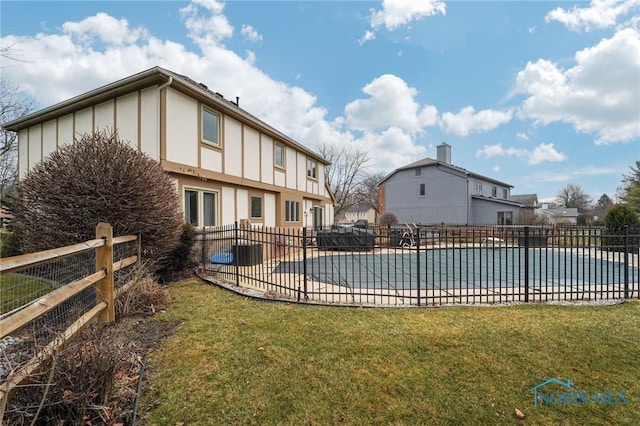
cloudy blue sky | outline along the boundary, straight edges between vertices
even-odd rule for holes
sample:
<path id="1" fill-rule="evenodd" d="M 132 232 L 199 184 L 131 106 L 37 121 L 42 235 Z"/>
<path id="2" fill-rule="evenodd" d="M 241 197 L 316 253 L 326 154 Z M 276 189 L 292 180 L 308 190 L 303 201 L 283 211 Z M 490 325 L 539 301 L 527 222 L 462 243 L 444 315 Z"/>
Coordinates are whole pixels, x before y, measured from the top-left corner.
<path id="1" fill-rule="evenodd" d="M 579 184 L 596 200 L 605 192 L 613 199 L 623 175 L 640 155 L 640 0 L 546 1 L 451 1 L 429 0 L 342 1 L 88 1 L 42 2 L 2 0 L 0 46 L 11 48 L 12 59 L 2 58 L 1 79 L 11 81 L 45 107 L 132 74 L 159 65 L 202 82 L 231 99 L 240 96 L 240 106 L 311 148 L 320 143 L 354 145 L 369 153 L 368 171 L 383 173 L 425 157 L 435 157 L 436 146 L 444 140 L 452 146 L 453 164 L 514 185 L 513 193 L 537 193 L 541 199 L 551 199 L 567 183 Z"/>

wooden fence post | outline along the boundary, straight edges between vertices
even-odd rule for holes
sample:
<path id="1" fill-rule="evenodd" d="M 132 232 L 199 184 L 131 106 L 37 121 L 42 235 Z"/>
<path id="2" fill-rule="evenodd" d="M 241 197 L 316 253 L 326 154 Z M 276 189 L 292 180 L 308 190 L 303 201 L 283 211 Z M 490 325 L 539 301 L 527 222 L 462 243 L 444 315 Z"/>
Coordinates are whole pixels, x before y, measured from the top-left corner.
<path id="1" fill-rule="evenodd" d="M 110 323 L 115 322 L 115 296 L 113 266 L 113 247 L 112 243 L 113 235 L 113 231 L 111 225 L 107 223 L 99 223 L 96 227 L 96 238 L 101 238 L 105 240 L 104 246 L 100 247 L 96 250 L 96 267 L 97 271 L 104 270 L 107 276 L 97 283 L 97 303 L 106 302 L 108 306 L 102 312 L 99 317 L 99 322 Z"/>

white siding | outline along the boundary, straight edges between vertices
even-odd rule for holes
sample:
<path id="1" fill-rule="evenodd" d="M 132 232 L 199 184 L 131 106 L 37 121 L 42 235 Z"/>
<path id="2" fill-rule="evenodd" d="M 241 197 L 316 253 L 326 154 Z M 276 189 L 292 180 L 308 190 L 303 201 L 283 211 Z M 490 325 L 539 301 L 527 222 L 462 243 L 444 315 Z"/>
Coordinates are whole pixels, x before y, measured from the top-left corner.
<path id="1" fill-rule="evenodd" d="M 133 93 L 117 98 L 116 117 L 117 127 L 119 136 L 122 141 L 127 141 L 132 147 L 139 148 L 138 139 L 138 92 Z"/>
<path id="2" fill-rule="evenodd" d="M 149 155 L 153 160 L 160 160 L 159 118 L 159 99 L 157 87 L 156 86 L 146 89 L 141 92 L 141 100 L 140 149 Z"/>
<path id="3" fill-rule="evenodd" d="M 75 113 L 75 136 L 77 137 L 83 134 L 87 133 L 91 133 L 93 129 L 93 108 L 89 107 Z"/>
<path id="4" fill-rule="evenodd" d="M 28 146 L 29 154 L 29 162 L 28 166 L 30 170 L 35 164 L 41 160 L 42 150 L 41 135 L 42 137 L 42 130 L 40 125 L 37 125 L 30 128 L 28 132 L 29 148 Z"/>
<path id="5" fill-rule="evenodd" d="M 26 175 L 29 168 L 29 133 L 27 128 L 18 132 L 18 150 L 19 151 L 18 158 L 19 175 L 19 179 L 23 179 Z"/>
<path id="6" fill-rule="evenodd" d="M 95 114 L 94 124 L 95 126 L 94 130 L 106 130 L 110 132 L 115 128 L 114 117 L 114 102 L 111 100 L 95 106 L 94 114 Z"/>
<path id="7" fill-rule="evenodd" d="M 65 144 L 69 144 L 73 142 L 74 138 L 74 118 L 72 114 L 69 114 L 58 119 L 57 130 L 57 146 L 59 147 Z"/>
<path id="8" fill-rule="evenodd" d="M 232 224 L 235 222 L 235 189 L 227 187 L 222 187 L 222 213 L 221 224 L 222 226 Z"/>
<path id="9" fill-rule="evenodd" d="M 173 162 L 198 167 L 198 113 L 199 115 L 198 103 L 194 100 L 174 90 L 169 89 L 167 93 L 166 117 L 167 115 L 166 130 L 167 137 L 166 146 L 166 159 Z"/>
<path id="10" fill-rule="evenodd" d="M 318 168 L 318 182 L 317 193 L 320 195 L 325 196 L 326 192 L 325 191 L 325 166 L 319 163 Z"/>
<path id="11" fill-rule="evenodd" d="M 297 160 L 296 151 L 290 148 L 286 148 L 286 187 L 292 189 L 296 189 L 297 178 L 296 173 L 296 162 Z"/>
<path id="12" fill-rule="evenodd" d="M 223 129 L 224 127 L 224 165 L 226 174 L 239 177 L 242 176 L 242 127 L 241 123 L 228 117 L 225 117 Z"/>
<path id="13" fill-rule="evenodd" d="M 261 148 L 262 146 L 261 155 L 261 178 L 262 182 L 269 184 L 273 184 L 274 175 L 273 171 L 274 167 L 274 151 L 273 140 L 265 135 L 261 135 Z"/>
<path id="14" fill-rule="evenodd" d="M 43 126 L 42 151 L 43 157 L 47 157 L 56 150 L 57 138 L 57 125 L 56 120 L 51 120 L 44 123 Z"/>
<path id="15" fill-rule="evenodd" d="M 220 151 L 204 147 L 201 147 L 201 167 L 204 169 L 213 171 L 222 173 L 222 155 Z"/>
<path id="16" fill-rule="evenodd" d="M 270 194 L 266 193 L 268 194 L 264 194 L 264 226 L 276 226 L 276 197 L 274 194 Z"/>
<path id="17" fill-rule="evenodd" d="M 307 167 L 307 157 L 302 154 L 297 154 L 297 184 L 296 189 L 309 192 L 311 192 L 307 190 L 307 177 L 306 173 Z"/>
<path id="18" fill-rule="evenodd" d="M 274 175 L 274 184 L 281 187 L 284 187 L 286 183 L 286 173 L 287 172 L 279 170 L 275 170 Z"/>
<path id="19" fill-rule="evenodd" d="M 247 126 L 244 126 L 244 177 L 256 181 L 260 181 L 260 144 L 259 133 L 255 130 Z"/>
<path id="20" fill-rule="evenodd" d="M 243 189 L 239 189 L 236 191 L 237 215 L 236 220 L 245 219 L 249 219 L 248 195 L 248 191 Z"/>

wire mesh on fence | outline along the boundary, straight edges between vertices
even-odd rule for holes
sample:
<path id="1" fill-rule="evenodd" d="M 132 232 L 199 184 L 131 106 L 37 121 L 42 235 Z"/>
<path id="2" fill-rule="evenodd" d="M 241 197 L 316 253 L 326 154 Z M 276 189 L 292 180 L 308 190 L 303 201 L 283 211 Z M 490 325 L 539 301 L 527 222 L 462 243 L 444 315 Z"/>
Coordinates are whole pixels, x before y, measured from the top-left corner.
<path id="1" fill-rule="evenodd" d="M 74 282 L 81 282 L 97 271 L 95 248 L 57 258 L 32 266 L 22 267 L 0 275 L 0 319 L 7 323 L 33 304 L 42 304 L 46 306 L 38 316 L 19 321 L 21 325 L 0 340 L 0 383 L 17 371 L 84 314 L 96 306 L 98 298 L 96 284 L 91 282 L 83 289 L 70 295 L 61 296 L 66 299 L 53 307 L 43 304 L 41 298 Z M 134 239 L 113 246 L 114 263 L 129 258 L 128 264 L 114 273 L 114 287 L 118 289 L 129 281 L 135 267 L 133 256 L 138 256 L 138 240 Z M 7 334 L 5 329 L 1 335 Z"/>
<path id="2" fill-rule="evenodd" d="M 639 296 L 639 252 L 640 230 L 626 229 L 627 235 L 610 235 L 600 228 L 500 226 L 439 226 L 421 227 L 406 225 L 401 227 L 365 229 L 349 227 L 333 227 L 329 229 L 264 228 L 231 226 L 200 233 L 198 251 L 202 273 L 234 284 L 255 288 L 267 293 L 295 299 L 332 303 L 387 305 L 428 305 L 547 301 L 552 300 L 619 299 Z"/>

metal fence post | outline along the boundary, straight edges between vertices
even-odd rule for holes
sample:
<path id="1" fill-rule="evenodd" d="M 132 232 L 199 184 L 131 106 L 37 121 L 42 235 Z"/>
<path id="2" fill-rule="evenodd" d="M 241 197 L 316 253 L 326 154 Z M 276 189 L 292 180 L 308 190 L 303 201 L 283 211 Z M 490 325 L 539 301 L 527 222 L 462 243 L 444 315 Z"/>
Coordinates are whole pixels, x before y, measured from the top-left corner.
<path id="1" fill-rule="evenodd" d="M 624 298 L 627 299 L 629 298 L 629 253 L 630 249 L 629 244 L 629 225 L 624 225 L 625 233 L 625 239 L 624 262 Z"/>
<path id="2" fill-rule="evenodd" d="M 239 226 L 237 220 L 234 223 L 234 240 L 235 251 L 232 245 L 233 261 L 235 266 L 235 270 L 236 284 L 239 288 L 239 266 L 238 255 L 240 251 L 239 248 Z"/>
<path id="3" fill-rule="evenodd" d="M 302 246 L 303 250 L 303 285 L 304 299 L 306 300 L 308 299 L 307 292 L 307 261 L 306 263 L 307 257 L 307 228 L 303 226 L 303 242 Z"/>
<path id="4" fill-rule="evenodd" d="M 420 256 L 420 228 L 416 226 L 416 264 L 417 272 L 416 276 L 417 282 L 417 298 L 418 296 L 417 303 L 419 307 L 421 304 L 421 279 Z"/>
<path id="5" fill-rule="evenodd" d="M 96 249 L 96 267 L 97 271 L 103 270 L 106 274 L 106 277 L 96 283 L 97 293 L 97 303 L 106 302 L 108 306 L 99 314 L 99 321 L 110 324 L 115 322 L 115 295 L 114 284 L 113 261 L 113 247 L 112 243 L 113 235 L 113 231 L 110 224 L 101 222 L 96 227 L 96 238 L 104 239 L 106 244 Z"/>
<path id="6" fill-rule="evenodd" d="M 525 302 L 529 302 L 529 244 L 530 227 L 525 225 L 524 231 L 525 235 L 524 236 L 525 247 L 524 248 L 524 272 L 525 278 L 524 276 L 525 283 L 524 281 L 525 286 L 524 291 L 525 289 Z"/>

